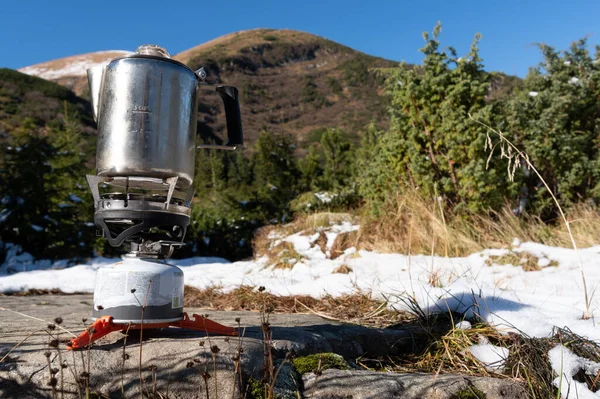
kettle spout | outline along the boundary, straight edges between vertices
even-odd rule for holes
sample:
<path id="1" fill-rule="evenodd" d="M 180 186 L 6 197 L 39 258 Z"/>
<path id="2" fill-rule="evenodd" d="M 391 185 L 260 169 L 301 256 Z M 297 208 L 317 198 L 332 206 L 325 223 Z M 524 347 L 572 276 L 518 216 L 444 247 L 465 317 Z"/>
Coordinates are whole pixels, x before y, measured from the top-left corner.
<path id="1" fill-rule="evenodd" d="M 91 68 L 87 70 L 88 82 L 90 93 L 92 109 L 93 113 L 94 121 L 98 122 L 98 112 L 100 101 L 100 95 L 102 80 L 106 65 L 99 65 Z"/>

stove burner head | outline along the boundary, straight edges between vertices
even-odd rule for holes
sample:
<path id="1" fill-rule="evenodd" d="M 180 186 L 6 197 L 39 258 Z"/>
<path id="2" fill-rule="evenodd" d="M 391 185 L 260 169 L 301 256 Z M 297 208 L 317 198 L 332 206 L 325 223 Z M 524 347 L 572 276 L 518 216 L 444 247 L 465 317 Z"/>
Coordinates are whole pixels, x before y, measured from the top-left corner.
<path id="1" fill-rule="evenodd" d="M 169 256 L 174 247 L 182 246 L 185 234 L 190 218 L 190 207 L 194 189 L 188 188 L 184 189 L 177 186 L 177 177 L 162 179 L 142 177 L 109 177 L 88 175 L 87 179 L 93 193 L 95 209 L 94 220 L 96 225 L 101 229 L 103 237 L 107 239 L 111 246 L 117 247 L 125 243 L 132 243 L 132 256 L 141 256 L 146 257 Z"/>

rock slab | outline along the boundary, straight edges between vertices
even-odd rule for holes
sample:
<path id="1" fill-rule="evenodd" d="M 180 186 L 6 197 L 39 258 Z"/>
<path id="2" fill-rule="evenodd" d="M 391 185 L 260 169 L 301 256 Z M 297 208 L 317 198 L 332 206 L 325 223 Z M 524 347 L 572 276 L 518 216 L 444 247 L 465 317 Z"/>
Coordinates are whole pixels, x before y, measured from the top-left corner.
<path id="1" fill-rule="evenodd" d="M 310 373 L 303 376 L 304 390 L 304 396 L 313 399 L 380 399 L 384 398 L 423 399 L 455 399 L 464 397 L 478 398 L 482 393 L 486 399 L 520 399 L 528 397 L 523 385 L 514 381 L 483 377 L 473 377 L 447 374 L 443 375 L 419 374 L 412 373 L 406 374 L 399 374 L 354 370 L 336 370 L 330 369 L 323 372 L 320 376 Z"/>
<path id="2" fill-rule="evenodd" d="M 147 397 L 184 398 L 252 398 L 251 389 L 263 376 L 265 354 L 271 352 L 275 369 L 292 350 L 299 356 L 332 351 L 351 361 L 360 356 L 397 355 L 411 351 L 414 338 L 409 330 L 375 329 L 337 323 L 310 314 L 272 314 L 269 318 L 273 340 L 266 345 L 261 328 L 261 314 L 251 312 L 217 312 L 204 309 L 186 309 L 187 313 L 208 314 L 211 319 L 226 325 L 237 326 L 236 318 L 241 320 L 241 337 L 208 336 L 202 332 L 171 328 L 160 330 L 144 330 L 141 344 L 139 334 L 115 332 L 101 339 L 90 350 L 66 351 L 66 344 L 74 334 L 79 334 L 90 322 L 81 320 L 90 316 L 92 299 L 91 295 L 45 296 L 0 296 L 0 359 L 5 358 L 0 363 L 0 398 L 86 398 L 85 388 L 97 398 L 141 398 L 140 391 Z M 518 386 L 504 381 L 456 376 L 401 375 L 352 370 L 325 370 L 319 378 L 310 373 L 299 379 L 290 363 L 284 363 L 275 386 L 280 398 L 413 398 L 451 398 L 450 393 L 473 386 L 486 393 L 487 398 L 520 398 Z M 63 318 L 59 328 L 49 330 L 48 325 L 57 317 Z M 59 338 L 58 347 L 49 344 L 53 338 Z"/>

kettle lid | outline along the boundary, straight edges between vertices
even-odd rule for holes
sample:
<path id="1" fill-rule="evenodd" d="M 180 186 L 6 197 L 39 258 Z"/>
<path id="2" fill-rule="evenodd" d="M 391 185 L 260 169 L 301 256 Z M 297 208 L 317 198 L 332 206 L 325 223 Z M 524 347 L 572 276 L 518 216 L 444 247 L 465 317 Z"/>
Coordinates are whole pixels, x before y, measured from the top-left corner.
<path id="1" fill-rule="evenodd" d="M 141 55 L 158 56 L 158 57 L 171 58 L 170 55 L 166 49 L 160 46 L 152 44 L 145 44 L 140 46 L 136 49 L 136 53 Z"/>

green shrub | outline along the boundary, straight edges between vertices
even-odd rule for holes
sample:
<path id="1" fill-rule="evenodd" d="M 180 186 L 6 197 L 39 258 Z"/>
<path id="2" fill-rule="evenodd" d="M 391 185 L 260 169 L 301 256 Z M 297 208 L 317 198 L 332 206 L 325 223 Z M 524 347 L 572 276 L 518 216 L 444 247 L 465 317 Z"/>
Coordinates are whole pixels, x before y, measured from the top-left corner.
<path id="1" fill-rule="evenodd" d="M 447 52 L 440 50 L 440 44 L 437 38 L 442 28 L 440 24 L 434 29 L 433 38 L 424 32 L 425 45 L 421 50 L 425 55 L 422 67 L 409 69 L 402 65 L 389 76 L 387 86 L 391 99 L 391 130 L 380 135 L 373 151 L 373 158 L 362 167 L 370 171 L 360 177 L 360 193 L 371 202 L 381 202 L 395 193 L 418 188 L 424 197 L 442 198 L 447 204 L 458 207 L 466 207 L 474 211 L 503 206 L 510 193 L 510 185 L 505 177 L 506 161 L 494 157 L 488 164 L 485 149 L 487 129 L 470 121 L 468 114 L 493 125 L 495 108 L 486 104 L 486 96 L 489 86 L 489 76 L 483 69 L 476 45 L 481 36 L 477 35 L 466 57 L 459 58 L 451 47 Z"/>
<path id="2" fill-rule="evenodd" d="M 339 94 L 341 93 L 343 89 L 341 84 L 340 84 L 339 80 L 333 77 L 328 77 L 326 80 L 326 84 L 334 94 Z"/>

